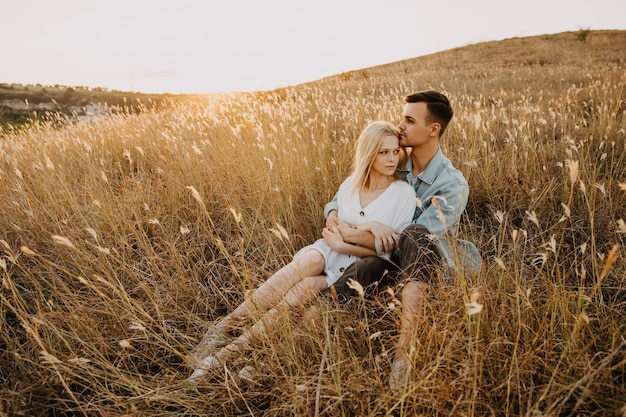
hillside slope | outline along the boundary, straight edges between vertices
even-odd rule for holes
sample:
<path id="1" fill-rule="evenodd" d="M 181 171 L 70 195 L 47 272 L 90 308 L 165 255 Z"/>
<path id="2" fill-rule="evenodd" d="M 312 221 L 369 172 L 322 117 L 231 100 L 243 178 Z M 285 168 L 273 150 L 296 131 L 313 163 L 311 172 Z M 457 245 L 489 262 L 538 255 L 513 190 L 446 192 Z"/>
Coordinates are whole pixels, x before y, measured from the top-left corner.
<path id="1" fill-rule="evenodd" d="M 626 64 L 626 31 L 608 30 L 604 31 L 573 32 L 500 40 L 469 45 L 414 58 L 360 70 L 348 72 L 320 80 L 320 83 L 328 82 L 337 83 L 353 80 L 375 78 L 388 79 L 392 76 L 417 80 L 425 85 L 440 86 L 457 94 L 463 94 L 469 91 L 476 91 L 479 86 L 485 90 L 485 94 L 495 94 L 505 85 L 507 78 L 511 84 L 525 81 L 528 89 L 544 89 L 548 90 L 566 88 L 586 80 L 596 65 L 612 65 L 623 68 Z"/>

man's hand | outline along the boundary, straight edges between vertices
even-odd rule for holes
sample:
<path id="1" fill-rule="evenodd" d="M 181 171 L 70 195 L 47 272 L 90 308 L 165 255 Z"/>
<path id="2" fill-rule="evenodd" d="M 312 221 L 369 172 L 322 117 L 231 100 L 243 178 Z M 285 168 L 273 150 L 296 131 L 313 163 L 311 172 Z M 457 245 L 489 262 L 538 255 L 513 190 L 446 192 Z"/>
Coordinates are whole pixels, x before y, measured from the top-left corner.
<path id="1" fill-rule="evenodd" d="M 374 221 L 369 221 L 357 227 L 361 230 L 369 231 L 374 237 L 378 248 L 386 253 L 391 253 L 397 247 L 399 242 L 398 235 L 399 233 L 393 229 L 381 223 Z"/>
<path id="2" fill-rule="evenodd" d="M 338 214 L 337 210 L 331 210 L 328 214 L 328 216 L 325 224 L 327 228 L 331 228 L 335 226 L 339 226 L 340 222 L 338 218 Z"/>

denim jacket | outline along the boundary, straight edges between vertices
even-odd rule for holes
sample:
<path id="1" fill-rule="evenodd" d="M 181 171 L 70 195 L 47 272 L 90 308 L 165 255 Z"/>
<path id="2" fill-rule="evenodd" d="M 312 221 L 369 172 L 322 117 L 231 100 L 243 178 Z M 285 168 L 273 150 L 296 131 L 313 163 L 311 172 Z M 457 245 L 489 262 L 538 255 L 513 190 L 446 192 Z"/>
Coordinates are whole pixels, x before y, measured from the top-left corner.
<path id="1" fill-rule="evenodd" d="M 466 180 L 461 172 L 454 167 L 449 159 L 439 149 L 425 170 L 415 178 L 411 175 L 412 163 L 410 157 L 404 166 L 398 169 L 398 177 L 412 185 L 416 194 L 417 206 L 413 219 L 413 223 L 425 226 L 431 234 L 432 239 L 436 239 L 439 250 L 448 268 L 454 271 L 461 265 L 464 271 L 472 273 L 478 272 L 482 262 L 480 255 L 477 249 L 471 242 L 455 238 L 461 216 L 466 207 L 469 193 L 469 188 Z M 336 198 L 326 204 L 323 215 L 327 218 L 330 211 L 337 209 Z"/>

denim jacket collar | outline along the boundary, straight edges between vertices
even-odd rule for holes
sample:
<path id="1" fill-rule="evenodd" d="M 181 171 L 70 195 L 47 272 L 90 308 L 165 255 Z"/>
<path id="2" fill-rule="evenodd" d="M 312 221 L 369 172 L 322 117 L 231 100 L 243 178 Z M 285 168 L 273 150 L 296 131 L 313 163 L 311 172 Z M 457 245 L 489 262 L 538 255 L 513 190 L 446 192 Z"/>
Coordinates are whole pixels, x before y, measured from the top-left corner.
<path id="1" fill-rule="evenodd" d="M 439 146 L 436 153 L 433 157 L 424 171 L 417 176 L 422 181 L 430 185 L 434 182 L 436 178 L 442 164 L 445 162 L 445 158 Z M 408 176 L 412 169 L 412 160 L 409 155 L 409 157 L 404 165 L 404 166 L 398 169 L 400 179 L 407 180 Z"/>

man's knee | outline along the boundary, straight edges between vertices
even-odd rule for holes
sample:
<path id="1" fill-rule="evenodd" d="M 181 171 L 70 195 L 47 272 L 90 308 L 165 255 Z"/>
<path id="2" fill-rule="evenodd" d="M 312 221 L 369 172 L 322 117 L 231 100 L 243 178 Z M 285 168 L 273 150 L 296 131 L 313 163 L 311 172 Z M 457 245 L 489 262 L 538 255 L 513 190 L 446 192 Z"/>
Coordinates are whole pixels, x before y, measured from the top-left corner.
<path id="1" fill-rule="evenodd" d="M 430 238 L 430 233 L 428 229 L 424 226 L 419 224 L 411 224 L 405 228 L 402 232 L 400 236 L 400 246 L 406 245 L 427 246 L 432 244 L 432 240 Z"/>
<path id="2" fill-rule="evenodd" d="M 435 241 L 432 240 L 431 235 L 427 228 L 421 225 L 414 224 L 408 226 L 402 233 L 400 238 L 399 249 L 400 254 L 399 263 L 400 269 L 404 275 L 430 282 L 435 276 L 441 261 L 441 256 Z"/>

